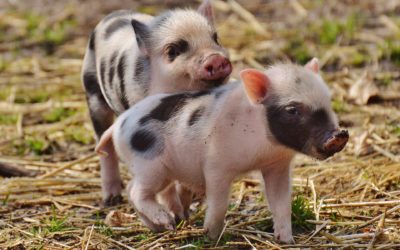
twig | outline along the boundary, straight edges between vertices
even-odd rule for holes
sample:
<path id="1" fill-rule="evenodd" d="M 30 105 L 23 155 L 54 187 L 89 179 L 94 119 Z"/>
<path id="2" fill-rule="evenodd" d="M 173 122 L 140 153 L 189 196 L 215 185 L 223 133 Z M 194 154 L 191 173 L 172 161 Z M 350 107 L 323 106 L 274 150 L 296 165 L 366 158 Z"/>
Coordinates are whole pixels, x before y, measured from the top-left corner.
<path id="1" fill-rule="evenodd" d="M 217 247 L 221 238 L 222 238 L 222 236 L 224 233 L 227 227 L 228 223 L 229 222 L 226 222 L 223 228 L 223 229 L 220 234 L 218 238 L 217 242 L 216 242 L 214 247 Z"/>
<path id="2" fill-rule="evenodd" d="M 387 217 L 386 216 L 398 210 L 400 210 L 400 205 L 398 205 L 386 211 L 382 214 L 368 221 L 363 224 L 360 225 L 356 228 L 357 230 L 373 223 L 378 220 L 380 220 L 383 216 Z"/>
<path id="3" fill-rule="evenodd" d="M 364 206 L 383 205 L 393 205 L 400 204 L 400 200 L 391 200 L 389 201 L 382 201 L 364 202 L 355 202 L 351 203 L 333 204 L 328 204 L 322 205 L 322 208 L 329 208 L 348 207 L 357 207 Z"/>
<path id="4" fill-rule="evenodd" d="M 386 209 L 381 218 L 381 219 L 378 224 L 374 235 L 372 239 L 369 244 L 368 249 L 369 250 L 373 249 L 377 238 L 380 236 L 383 231 L 385 221 L 386 213 Z"/>
<path id="5" fill-rule="evenodd" d="M 326 221 L 321 225 L 317 226 L 317 227 L 313 234 L 307 239 L 303 242 L 303 244 L 307 243 L 309 241 L 319 232 L 331 221 Z"/>
<path id="6" fill-rule="evenodd" d="M 86 245 L 85 250 L 88 250 L 89 245 L 91 237 L 93 232 L 94 226 L 94 224 L 93 224 L 90 231 L 87 241 Z"/>
<path id="7" fill-rule="evenodd" d="M 400 160 L 399 156 L 397 156 L 390 152 L 384 149 L 377 145 L 372 145 L 373 149 L 383 155 L 395 162 L 400 162 Z"/>
<path id="8" fill-rule="evenodd" d="M 245 235 L 242 235 L 242 236 L 246 241 L 252 248 L 252 250 L 257 250 L 257 248 L 249 241 Z"/>
<path id="9" fill-rule="evenodd" d="M 52 171 L 41 176 L 39 176 L 39 179 L 44 179 L 53 176 L 58 173 L 66 169 L 70 168 L 75 165 L 86 161 L 98 155 L 96 153 L 92 153 L 86 156 L 76 160 L 70 163 L 60 167 Z"/>
<path id="10" fill-rule="evenodd" d="M 228 0 L 228 2 L 230 5 L 232 10 L 242 18 L 249 23 L 258 34 L 267 36 L 269 34 L 265 29 L 258 21 L 254 16 L 254 15 L 241 6 L 240 4 L 233 0 Z"/>

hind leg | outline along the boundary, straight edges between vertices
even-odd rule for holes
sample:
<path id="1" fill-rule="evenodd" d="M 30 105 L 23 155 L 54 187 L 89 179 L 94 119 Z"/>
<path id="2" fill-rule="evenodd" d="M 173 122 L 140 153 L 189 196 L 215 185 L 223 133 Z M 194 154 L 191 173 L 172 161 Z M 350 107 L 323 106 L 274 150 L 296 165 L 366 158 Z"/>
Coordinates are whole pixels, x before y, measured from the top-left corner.
<path id="1" fill-rule="evenodd" d="M 90 116 L 95 132 L 97 140 L 99 140 L 102 134 L 113 124 L 114 114 L 106 102 L 101 92 L 97 77 L 95 72 L 84 72 L 83 79 L 85 88 Z M 107 144 L 103 149 L 107 154 L 107 156 L 100 156 L 100 164 L 103 200 L 105 206 L 111 206 L 120 203 L 122 200 L 121 192 L 123 187 L 118 166 L 118 159 L 112 143 Z"/>
<path id="2" fill-rule="evenodd" d="M 132 202 L 135 209 L 142 222 L 154 232 L 158 232 L 168 230 L 173 230 L 175 227 L 175 223 L 174 219 L 166 208 L 157 202 L 156 195 L 172 183 L 166 176 L 161 168 L 157 168 L 157 164 L 135 164 L 135 167 L 142 166 L 143 168 L 135 172 L 135 178 L 130 182 L 129 187 L 128 194 L 130 202 Z M 151 169 L 154 171 L 147 171 Z"/>
<path id="3" fill-rule="evenodd" d="M 186 220 L 189 219 L 189 212 L 190 206 L 192 202 L 194 193 L 191 190 L 180 183 L 176 183 L 175 187 L 178 195 L 183 208 L 184 213 L 184 217 Z"/>
<path id="4" fill-rule="evenodd" d="M 179 223 L 179 221 L 186 219 L 185 216 L 184 212 L 184 208 L 182 204 L 178 193 L 176 187 L 178 184 L 174 182 L 173 183 L 163 190 L 158 196 L 158 198 L 159 202 L 165 206 L 174 214 L 176 223 Z"/>

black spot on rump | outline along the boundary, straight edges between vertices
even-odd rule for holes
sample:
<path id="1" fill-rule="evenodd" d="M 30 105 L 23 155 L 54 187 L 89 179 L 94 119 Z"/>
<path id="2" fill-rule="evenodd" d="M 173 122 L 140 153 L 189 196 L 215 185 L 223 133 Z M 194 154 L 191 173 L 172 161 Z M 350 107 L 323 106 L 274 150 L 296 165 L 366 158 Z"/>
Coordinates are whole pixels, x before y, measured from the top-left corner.
<path id="1" fill-rule="evenodd" d="M 156 137 L 149 131 L 141 129 L 137 131 L 132 135 L 130 143 L 133 150 L 144 153 L 153 147 L 156 141 Z"/>
<path id="2" fill-rule="evenodd" d="M 90 35 L 89 40 L 89 49 L 93 51 L 95 50 L 95 41 L 96 33 L 94 29 Z"/>
<path id="3" fill-rule="evenodd" d="M 111 22 L 108 26 L 105 31 L 104 38 L 107 39 L 114 33 L 120 29 L 125 27 L 129 25 L 130 25 L 130 20 L 126 19 L 116 19 L 116 20 Z"/>
<path id="4" fill-rule="evenodd" d="M 194 111 L 193 112 L 190 117 L 188 121 L 188 125 L 191 126 L 195 124 L 201 117 L 203 114 L 205 110 L 205 107 L 200 107 L 198 108 Z"/>

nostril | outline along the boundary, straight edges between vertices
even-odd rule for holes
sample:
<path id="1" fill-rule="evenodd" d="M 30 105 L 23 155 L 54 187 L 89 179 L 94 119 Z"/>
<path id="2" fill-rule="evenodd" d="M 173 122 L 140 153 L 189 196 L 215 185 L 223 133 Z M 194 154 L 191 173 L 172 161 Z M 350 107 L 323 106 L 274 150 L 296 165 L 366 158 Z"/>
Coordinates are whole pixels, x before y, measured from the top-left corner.
<path id="1" fill-rule="evenodd" d="M 209 65 L 205 67 L 206 71 L 210 73 L 212 73 L 213 69 L 213 66 L 211 65 Z"/>

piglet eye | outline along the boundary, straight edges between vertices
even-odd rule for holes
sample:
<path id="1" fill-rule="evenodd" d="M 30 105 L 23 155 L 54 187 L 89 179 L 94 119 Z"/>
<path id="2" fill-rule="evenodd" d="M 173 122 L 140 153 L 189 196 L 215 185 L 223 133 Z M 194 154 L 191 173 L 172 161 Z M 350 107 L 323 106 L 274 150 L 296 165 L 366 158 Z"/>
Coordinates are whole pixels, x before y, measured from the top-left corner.
<path id="1" fill-rule="evenodd" d="M 170 61 L 172 61 L 180 54 L 179 50 L 175 44 L 170 45 L 167 49 L 167 54 Z"/>
<path id="2" fill-rule="evenodd" d="M 288 114 L 293 115 L 298 115 L 299 113 L 298 109 L 294 106 L 288 106 L 284 108 L 286 109 L 285 110 Z"/>
<path id="3" fill-rule="evenodd" d="M 166 50 L 166 53 L 170 62 L 174 61 L 177 57 L 183 53 L 187 52 L 189 48 L 189 45 L 187 41 L 183 40 L 180 40 L 175 43 L 173 43 L 169 44 Z"/>

